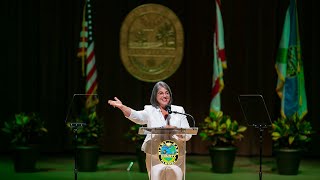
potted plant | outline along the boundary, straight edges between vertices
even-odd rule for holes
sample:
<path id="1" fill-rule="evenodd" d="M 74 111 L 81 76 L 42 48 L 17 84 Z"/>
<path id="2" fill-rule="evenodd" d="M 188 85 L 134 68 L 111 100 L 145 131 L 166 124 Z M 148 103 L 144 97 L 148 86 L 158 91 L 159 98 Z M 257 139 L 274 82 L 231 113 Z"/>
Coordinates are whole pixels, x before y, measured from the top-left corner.
<path id="1" fill-rule="evenodd" d="M 3 126 L 2 131 L 6 133 L 9 137 L 13 146 L 14 154 L 14 170 L 17 172 L 31 172 L 35 171 L 36 159 L 36 146 L 34 146 L 38 143 L 39 137 L 40 137 L 47 133 L 47 129 L 44 126 L 44 121 L 40 118 L 38 114 L 33 112 L 31 113 L 20 112 L 22 113 L 15 114 L 15 118 L 4 123 L 4 128 Z"/>
<path id="2" fill-rule="evenodd" d="M 219 113 L 212 113 L 207 117 L 205 118 L 204 122 L 199 125 L 200 132 L 199 134 L 202 139 L 210 142 L 209 151 L 211 157 L 212 167 L 213 172 L 222 173 L 232 173 L 235 158 L 237 149 L 235 143 L 243 138 L 243 132 L 248 128 L 245 126 L 240 126 L 236 120 L 232 120 L 229 115 L 224 115 L 222 111 Z"/>
<path id="3" fill-rule="evenodd" d="M 139 167 L 139 171 L 142 172 L 147 172 L 145 160 L 146 157 L 144 152 L 142 150 L 141 152 L 141 147 L 144 141 L 145 136 L 141 135 L 138 134 L 138 133 L 140 126 L 139 124 L 135 124 L 131 126 L 125 135 L 126 138 L 135 144 L 136 144 L 135 148 L 136 156 Z"/>
<path id="4" fill-rule="evenodd" d="M 83 108 L 80 114 L 76 118 L 75 122 L 81 122 L 86 124 L 87 125 L 77 128 L 76 136 L 77 134 L 76 141 L 77 158 L 77 162 L 78 170 L 84 172 L 92 172 L 97 170 L 97 167 L 99 155 L 99 150 L 98 141 L 101 136 L 103 131 L 103 127 L 102 123 L 95 110 L 95 108 Z M 74 128 L 69 125 L 68 125 L 70 129 L 74 131 Z"/>
<path id="5" fill-rule="evenodd" d="M 307 143 L 311 140 L 312 128 L 310 123 L 303 118 L 300 119 L 298 115 L 294 113 L 294 115 L 288 118 L 281 117 L 272 123 L 272 131 L 271 135 L 274 142 L 274 146 L 275 150 L 277 167 L 279 174 L 290 175 L 294 175 L 298 174 L 302 151 L 307 149 L 306 148 Z"/>

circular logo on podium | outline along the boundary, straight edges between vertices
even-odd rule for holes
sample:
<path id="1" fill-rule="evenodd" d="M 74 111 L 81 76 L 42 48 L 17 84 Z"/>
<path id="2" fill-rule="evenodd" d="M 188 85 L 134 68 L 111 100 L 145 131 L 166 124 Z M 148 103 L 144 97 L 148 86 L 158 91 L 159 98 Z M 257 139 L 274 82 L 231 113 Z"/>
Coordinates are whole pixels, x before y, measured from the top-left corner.
<path id="1" fill-rule="evenodd" d="M 165 6 L 158 4 L 144 4 L 133 9 L 126 17 L 122 24 L 120 32 L 120 53 L 122 62 L 128 72 L 137 79 L 148 82 L 154 82 L 165 79 L 172 75 L 177 70 L 181 63 L 183 55 L 184 37 L 183 28 L 181 23 L 175 13 Z"/>
<path id="2" fill-rule="evenodd" d="M 164 140 L 166 141 L 161 142 L 158 149 L 159 159 L 163 164 L 167 165 L 171 165 L 175 164 L 178 159 L 179 155 L 179 148 L 177 144 L 173 141 L 169 140 Z"/>

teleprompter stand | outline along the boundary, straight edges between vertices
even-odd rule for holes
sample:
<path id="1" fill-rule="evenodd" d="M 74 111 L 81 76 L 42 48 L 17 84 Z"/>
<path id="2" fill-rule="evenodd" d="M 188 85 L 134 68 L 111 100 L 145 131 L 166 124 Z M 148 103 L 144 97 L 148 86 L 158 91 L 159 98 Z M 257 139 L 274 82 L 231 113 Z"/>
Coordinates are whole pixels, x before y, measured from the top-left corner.
<path id="1" fill-rule="evenodd" d="M 72 130 L 74 136 L 73 141 L 74 139 L 74 179 L 77 180 L 78 176 L 78 163 L 77 158 L 78 160 L 77 154 L 77 150 L 78 132 L 79 128 L 82 128 L 86 126 L 87 125 L 85 122 L 81 122 L 81 120 L 79 117 L 83 108 L 86 106 L 86 100 L 88 97 L 92 97 L 97 98 L 97 94 L 74 94 L 71 102 L 68 109 L 68 113 L 65 121 L 66 125 L 70 127 Z"/>
<path id="2" fill-rule="evenodd" d="M 74 176 L 75 180 L 77 180 L 78 167 L 77 166 L 77 136 L 78 128 L 80 128 L 86 126 L 86 123 L 80 123 L 74 122 L 76 123 L 70 123 L 70 128 L 71 126 L 74 136 Z"/>
<path id="3" fill-rule="evenodd" d="M 248 125 L 257 128 L 259 131 L 259 138 L 260 142 L 259 144 L 260 148 L 259 159 L 259 180 L 263 179 L 262 178 L 262 151 L 263 133 L 264 129 L 265 129 L 271 126 L 271 120 L 264 100 L 262 95 L 256 94 L 249 94 L 245 95 L 239 95 L 238 98 L 245 119 Z"/>

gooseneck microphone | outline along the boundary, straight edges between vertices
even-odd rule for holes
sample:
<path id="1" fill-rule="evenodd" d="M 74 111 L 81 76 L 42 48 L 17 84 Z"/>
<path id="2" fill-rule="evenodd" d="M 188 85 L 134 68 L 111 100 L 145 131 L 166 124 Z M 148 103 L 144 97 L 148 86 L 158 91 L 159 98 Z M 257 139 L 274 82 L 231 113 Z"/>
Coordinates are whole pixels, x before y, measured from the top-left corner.
<path id="1" fill-rule="evenodd" d="M 178 111 L 173 111 L 171 110 L 171 106 L 169 105 L 168 104 L 165 108 L 165 109 L 170 115 L 172 113 L 179 114 L 191 117 L 193 121 L 193 127 L 195 127 L 195 121 L 193 116 L 189 114 L 185 113 L 177 112 Z"/>
<path id="2" fill-rule="evenodd" d="M 165 108 L 165 109 L 170 115 L 172 113 L 171 108 L 170 104 L 169 106 L 168 104 Z"/>

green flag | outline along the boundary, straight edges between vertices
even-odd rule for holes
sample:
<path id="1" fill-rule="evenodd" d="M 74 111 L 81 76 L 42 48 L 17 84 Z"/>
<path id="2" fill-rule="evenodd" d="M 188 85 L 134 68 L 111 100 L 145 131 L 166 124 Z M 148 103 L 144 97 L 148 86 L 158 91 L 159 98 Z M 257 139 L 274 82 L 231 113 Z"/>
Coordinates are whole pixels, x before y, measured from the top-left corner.
<path id="1" fill-rule="evenodd" d="M 283 30 L 276 61 L 276 65 L 275 66 L 277 71 L 278 77 L 277 87 L 276 90 L 281 100 L 281 115 L 284 117 L 289 117 L 297 113 L 298 113 L 300 119 L 304 117 L 307 112 L 307 102 L 305 90 L 304 73 L 302 60 L 301 55 L 301 50 L 299 34 L 298 16 L 297 15 L 296 0 L 290 0 L 290 4 L 287 10 L 283 28 Z"/>

